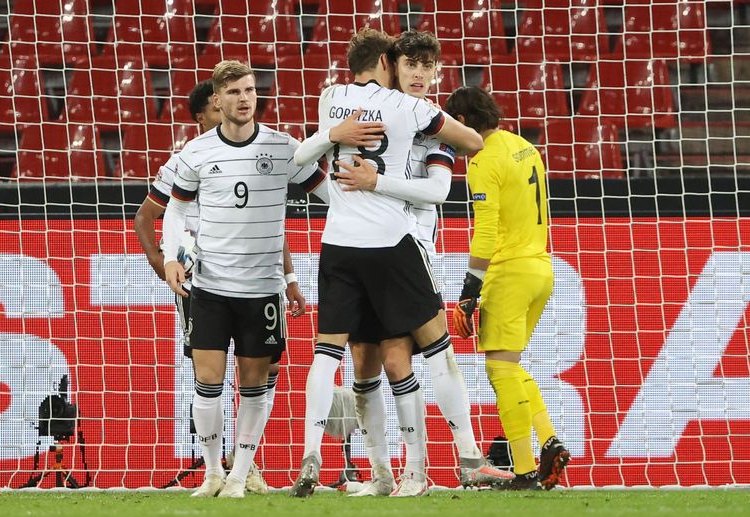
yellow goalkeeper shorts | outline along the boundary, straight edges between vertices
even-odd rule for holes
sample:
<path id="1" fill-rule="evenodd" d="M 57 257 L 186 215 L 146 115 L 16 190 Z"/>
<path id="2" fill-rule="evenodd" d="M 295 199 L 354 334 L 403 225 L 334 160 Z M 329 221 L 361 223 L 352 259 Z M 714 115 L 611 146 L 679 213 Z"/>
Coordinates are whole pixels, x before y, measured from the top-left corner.
<path id="1" fill-rule="evenodd" d="M 483 351 L 524 351 L 539 320 L 553 289 L 553 273 L 550 259 L 540 258 L 519 258 L 491 265 L 484 279 L 481 296 L 478 337 L 478 350 Z"/>

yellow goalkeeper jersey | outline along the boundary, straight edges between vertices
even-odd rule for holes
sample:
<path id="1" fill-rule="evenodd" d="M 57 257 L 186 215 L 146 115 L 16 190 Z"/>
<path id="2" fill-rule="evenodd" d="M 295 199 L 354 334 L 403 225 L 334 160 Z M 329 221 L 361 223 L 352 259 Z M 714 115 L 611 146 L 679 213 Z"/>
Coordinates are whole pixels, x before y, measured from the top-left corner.
<path id="1" fill-rule="evenodd" d="M 470 250 L 472 256 L 491 260 L 492 265 L 511 259 L 530 257 L 550 257 L 547 251 L 548 231 L 547 197 L 544 165 L 537 149 L 525 139 L 510 132 L 498 130 L 487 137 L 484 142 L 484 148 L 471 159 L 467 175 L 474 209 L 474 231 Z"/>

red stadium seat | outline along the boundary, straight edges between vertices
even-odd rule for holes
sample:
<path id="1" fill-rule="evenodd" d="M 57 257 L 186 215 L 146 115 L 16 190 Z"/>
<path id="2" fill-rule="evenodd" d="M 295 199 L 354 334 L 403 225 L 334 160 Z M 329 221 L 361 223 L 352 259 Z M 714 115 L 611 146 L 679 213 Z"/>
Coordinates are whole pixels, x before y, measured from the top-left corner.
<path id="1" fill-rule="evenodd" d="M 104 56 L 116 56 L 118 60 L 136 58 L 149 64 L 164 67 L 169 66 L 172 61 L 181 61 L 186 67 L 189 62 L 194 68 L 196 61 L 195 46 L 195 31 L 193 21 L 193 3 L 189 0 L 152 1 L 142 2 L 138 0 L 118 0 L 115 4 L 114 22 L 102 52 Z"/>
<path id="2" fill-rule="evenodd" d="M 609 53 L 608 35 L 604 12 L 595 0 L 574 0 L 562 2 L 531 0 L 527 5 L 518 28 L 517 45 L 517 53 L 521 61 L 537 62 L 541 60 L 578 61 L 596 61 L 600 55 Z"/>
<path id="3" fill-rule="evenodd" d="M 503 119 L 514 128 L 519 122 L 522 127 L 541 127 L 545 125 L 547 116 L 570 116 L 569 96 L 564 86 L 562 66 L 558 63 L 549 61 L 534 63 L 511 63 L 491 65 L 481 85 L 489 90 L 503 111 Z"/>
<path id="4" fill-rule="evenodd" d="M 16 124 L 37 123 L 49 120 L 49 116 L 46 97 L 41 94 L 39 71 L 36 61 L 32 59 L 28 60 L 20 59 L 13 63 L 12 69 L 0 69 L 0 131 L 7 132 L 14 132 Z"/>
<path id="5" fill-rule="evenodd" d="M 312 31 L 311 42 L 305 52 L 309 54 L 324 55 L 339 59 L 345 58 L 348 43 L 353 34 L 362 27 L 369 26 L 386 32 L 393 35 L 399 34 L 401 30 L 399 18 L 398 0 L 327 0 L 320 2 L 317 19 Z"/>
<path id="6" fill-rule="evenodd" d="M 158 168 L 165 164 L 173 153 L 182 149 L 185 144 L 199 135 L 199 127 L 195 122 L 184 124 L 180 123 L 162 124 L 136 125 L 125 126 L 121 159 L 115 172 L 115 176 L 130 177 L 146 177 L 146 170 L 151 177 L 158 173 Z"/>
<path id="7" fill-rule="evenodd" d="M 172 129 L 170 125 L 138 125 L 123 126 L 121 158 L 115 170 L 115 177 L 155 177 L 159 169 L 170 157 L 173 144 L 172 137 Z"/>
<path id="8" fill-rule="evenodd" d="M 641 127 L 671 128 L 677 125 L 675 110 L 666 62 L 661 60 L 636 61 L 601 61 L 591 65 L 587 87 L 579 105 L 578 114 L 583 115 L 599 116 L 602 120 L 630 129 Z"/>
<path id="9" fill-rule="evenodd" d="M 463 69 L 459 62 L 450 60 L 443 60 L 440 67 L 437 72 L 434 87 L 432 87 L 430 93 L 437 96 L 437 101 L 440 106 L 444 105 L 449 95 L 458 88 L 464 85 Z"/>
<path id="10" fill-rule="evenodd" d="M 74 122 L 94 122 L 98 124 L 116 125 L 122 123 L 140 123 L 156 120 L 156 109 L 150 73 L 142 68 L 142 63 L 135 60 L 122 62 L 117 70 L 111 68 L 111 60 L 107 58 L 95 59 L 91 69 L 83 69 L 75 71 L 71 79 L 66 100 L 67 104 L 67 120 Z M 60 118 L 66 117 L 64 112 Z"/>
<path id="11" fill-rule="evenodd" d="M 541 134 L 540 141 L 541 152 L 546 164 L 548 177 L 552 179 L 593 179 L 598 178 L 619 179 L 626 178 L 616 128 L 612 123 L 601 123 L 591 118 L 575 117 L 577 118 L 553 118 L 549 120 Z"/>
<path id="12" fill-rule="evenodd" d="M 203 12 L 213 12 L 217 8 L 220 3 L 225 3 L 233 1 L 231 0 L 194 0 L 195 4 L 196 11 Z"/>
<path id="13" fill-rule="evenodd" d="M 237 60 L 244 63 L 249 63 L 249 46 L 229 45 L 227 46 L 207 45 L 202 53 L 198 57 L 198 63 L 197 68 L 199 76 L 205 76 L 210 77 L 216 64 L 224 60 Z"/>
<path id="14" fill-rule="evenodd" d="M 93 25 L 88 12 L 88 2 L 84 0 L 26 0 L 14 2 L 9 24 L 10 50 L 15 57 L 36 57 L 41 65 L 79 65 L 88 63 L 96 52 Z"/>
<path id="15" fill-rule="evenodd" d="M 429 31 L 435 34 L 441 43 L 443 58 L 468 64 L 485 65 L 508 53 L 501 10 L 501 0 L 473 0 L 426 0 L 421 7 L 424 13 L 417 25 L 418 30 Z"/>
<path id="16" fill-rule="evenodd" d="M 281 121 L 278 111 L 276 99 L 268 97 L 264 99 L 266 106 L 258 120 L 261 123 L 273 129 L 283 132 L 288 133 L 293 137 L 301 141 L 306 137 L 306 133 L 305 124 L 301 123 L 290 123 L 285 121 Z"/>
<path id="17" fill-rule="evenodd" d="M 90 69 L 82 69 L 74 71 L 67 87 L 66 102 L 66 109 L 60 116 L 71 122 L 90 123 L 96 120 L 101 123 L 117 124 L 118 120 L 117 95 L 118 91 L 116 71 L 111 69 L 94 68 Z"/>
<path id="18" fill-rule="evenodd" d="M 627 4 L 625 8 L 625 22 L 623 34 L 618 40 L 615 50 L 616 54 L 627 59 L 676 58 L 691 61 L 703 61 L 710 52 L 710 37 L 706 27 L 705 5 L 703 0 L 657 0 L 651 5 Z"/>
<path id="19" fill-rule="evenodd" d="M 271 99 L 267 104 L 267 109 L 275 110 L 279 117 L 277 120 L 292 124 L 299 124 L 316 125 L 318 120 L 318 99 L 322 90 L 331 84 L 346 82 L 346 64 L 335 60 L 330 64 L 326 56 L 310 56 L 306 55 L 304 72 L 294 66 L 296 62 L 288 63 L 284 60 L 280 61 L 275 72 L 276 79 L 270 94 Z"/>
<path id="20" fill-rule="evenodd" d="M 173 69 L 170 74 L 170 94 L 163 106 L 158 119 L 163 122 L 169 122 L 194 123 L 190 112 L 188 100 L 189 94 L 200 81 L 207 78 L 199 79 L 199 75 L 196 70 L 191 70 Z"/>
<path id="21" fill-rule="evenodd" d="M 12 175 L 20 179 L 51 180 L 79 180 L 106 176 L 99 135 L 94 125 L 78 124 L 45 124 L 41 126 L 29 126 L 24 129 L 17 153 L 17 164 Z"/>
<path id="22" fill-rule="evenodd" d="M 230 2 L 223 2 L 217 9 L 217 18 L 210 31 L 206 47 L 216 47 L 208 51 L 211 55 L 222 54 L 233 56 L 247 54 L 251 67 L 273 67 L 279 59 L 301 58 L 302 47 L 298 24 L 298 18 L 295 14 L 295 3 L 291 0 L 239 0 Z"/>

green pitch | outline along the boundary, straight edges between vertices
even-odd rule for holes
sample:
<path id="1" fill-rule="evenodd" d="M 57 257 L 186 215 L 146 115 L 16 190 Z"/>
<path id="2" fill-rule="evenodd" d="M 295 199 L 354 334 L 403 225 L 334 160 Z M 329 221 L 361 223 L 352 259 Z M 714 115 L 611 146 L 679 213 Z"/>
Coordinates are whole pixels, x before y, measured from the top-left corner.
<path id="1" fill-rule="evenodd" d="M 0 493 L 0 517 L 20 516 L 69 517 L 107 516 L 128 517 L 165 516 L 276 517 L 290 515 L 301 517 L 312 515 L 339 517 L 402 517 L 432 516 L 439 517 L 521 516 L 576 517 L 583 515 L 604 515 L 608 517 L 638 515 L 683 517 L 687 514 L 705 516 L 750 515 L 750 490 L 681 490 L 559 491 L 514 493 L 483 491 L 433 491 L 429 497 L 400 499 L 378 498 L 349 498 L 341 493 L 322 493 L 305 500 L 295 499 L 281 493 L 264 496 L 248 496 L 242 500 L 209 499 L 191 499 L 188 492 L 56 492 L 7 491 Z"/>

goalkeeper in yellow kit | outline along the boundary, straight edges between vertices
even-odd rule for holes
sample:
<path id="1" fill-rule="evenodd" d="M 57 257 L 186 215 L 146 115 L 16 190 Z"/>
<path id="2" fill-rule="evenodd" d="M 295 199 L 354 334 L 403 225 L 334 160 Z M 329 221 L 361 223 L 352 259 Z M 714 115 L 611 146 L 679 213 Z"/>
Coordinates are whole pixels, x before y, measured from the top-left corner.
<path id="1" fill-rule="evenodd" d="M 516 478 L 504 486 L 511 489 L 552 489 L 557 483 L 571 455 L 558 439 L 536 382 L 519 363 L 521 354 L 528 344 L 534 329 L 552 292 L 553 274 L 550 255 L 547 251 L 548 228 L 545 171 L 539 152 L 528 141 L 517 135 L 497 128 L 502 114 L 491 96 L 479 87 L 464 87 L 455 91 L 447 100 L 444 110 L 456 119 L 480 133 L 484 139 L 484 148 L 471 159 L 467 175 L 474 208 L 474 231 L 471 243 L 468 268 L 459 302 L 452 314 L 456 330 L 464 338 L 473 334 L 472 315 L 481 296 L 477 349 L 485 353 L 487 374 L 496 394 L 498 413 L 511 448 Z M 541 446 L 540 463 L 537 469 L 530 438 L 533 426 Z"/>

